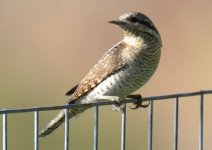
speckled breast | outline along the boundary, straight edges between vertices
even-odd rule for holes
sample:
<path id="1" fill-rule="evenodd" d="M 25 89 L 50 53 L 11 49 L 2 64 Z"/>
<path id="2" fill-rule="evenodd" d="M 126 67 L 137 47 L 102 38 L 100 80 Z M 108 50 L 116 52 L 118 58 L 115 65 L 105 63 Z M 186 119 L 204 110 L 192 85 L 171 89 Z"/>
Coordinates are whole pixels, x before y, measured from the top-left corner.
<path id="1" fill-rule="evenodd" d="M 155 71 L 158 65 L 160 57 L 160 49 L 156 49 L 158 51 L 150 54 L 152 55 L 143 53 L 133 61 L 129 61 L 128 65 L 124 67 L 114 74 L 113 74 L 107 78 L 95 88 L 86 95 L 81 102 L 83 103 L 94 102 L 96 97 L 98 97 L 98 95 L 111 96 L 117 96 L 121 99 L 125 98 L 127 96 L 131 93 L 134 92 L 142 86 L 148 81 Z"/>

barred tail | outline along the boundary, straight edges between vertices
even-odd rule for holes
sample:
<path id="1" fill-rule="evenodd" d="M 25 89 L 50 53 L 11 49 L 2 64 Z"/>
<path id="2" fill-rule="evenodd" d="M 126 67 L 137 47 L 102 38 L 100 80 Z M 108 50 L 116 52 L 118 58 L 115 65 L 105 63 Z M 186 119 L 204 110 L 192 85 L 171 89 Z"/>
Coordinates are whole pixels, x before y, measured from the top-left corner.
<path id="1" fill-rule="evenodd" d="M 63 109 L 57 116 L 48 123 L 44 129 L 40 132 L 38 137 L 41 138 L 46 136 L 50 134 L 60 126 L 65 120 L 65 112 Z M 69 119 L 81 113 L 87 109 L 89 108 L 76 108 L 74 109 L 70 109 L 69 112 Z"/>

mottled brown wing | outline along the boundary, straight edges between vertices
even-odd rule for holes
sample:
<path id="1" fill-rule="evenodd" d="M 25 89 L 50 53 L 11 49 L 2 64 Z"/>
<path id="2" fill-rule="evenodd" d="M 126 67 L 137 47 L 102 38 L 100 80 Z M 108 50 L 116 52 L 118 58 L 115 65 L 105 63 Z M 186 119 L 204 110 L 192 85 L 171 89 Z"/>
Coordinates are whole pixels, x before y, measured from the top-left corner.
<path id="1" fill-rule="evenodd" d="M 75 89 L 73 90 L 69 90 L 72 92 L 68 92 L 72 94 L 68 103 L 74 103 L 72 102 L 81 96 L 82 96 L 88 92 L 99 84 L 109 76 L 117 71 L 125 65 L 127 64 L 123 58 L 123 52 L 126 48 L 127 45 L 123 42 L 121 42 L 117 44 L 104 54 L 100 60 L 98 62 L 88 73 L 85 77 L 77 87 L 71 89 Z"/>

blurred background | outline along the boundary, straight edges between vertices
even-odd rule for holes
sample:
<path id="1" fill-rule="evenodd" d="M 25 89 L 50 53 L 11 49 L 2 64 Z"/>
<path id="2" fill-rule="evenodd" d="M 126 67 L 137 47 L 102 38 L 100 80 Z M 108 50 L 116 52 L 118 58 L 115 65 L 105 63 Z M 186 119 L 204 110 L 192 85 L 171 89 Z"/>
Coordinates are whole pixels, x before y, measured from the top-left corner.
<path id="1" fill-rule="evenodd" d="M 136 93 L 140 93 L 144 96 L 150 96 L 183 92 L 187 92 L 212 88 L 212 41 L 212 1 L 208 0 L 189 0 L 185 1 L 161 0 L 136 0 L 132 1 L 112 0 L 103 1 L 93 0 L 88 1 L 78 0 L 30 0 L 32 1 L 24 0 L 0 0 L 0 108 L 21 108 L 39 106 L 62 105 L 67 101 L 68 97 L 63 96 L 67 91 L 81 80 L 92 66 L 96 63 L 100 56 L 123 37 L 122 31 L 116 26 L 107 23 L 108 21 L 118 17 L 125 12 L 138 11 L 143 13 L 150 17 L 158 29 L 161 35 L 163 43 L 161 61 L 158 69 L 151 80 Z M 190 149 L 194 150 L 198 148 L 199 97 L 181 99 L 180 103 L 179 150 L 185 150 Z M 154 127 L 153 150 L 168 150 L 172 149 L 173 129 L 173 120 L 174 100 L 156 102 L 154 106 Z M 10 150 L 28 150 L 33 149 L 33 113 L 26 113 L 22 114 L 8 115 L 9 131 L 8 142 Z M 121 113 L 112 111 L 110 106 L 100 108 L 99 150 L 116 150 L 120 149 L 121 118 Z M 128 150 L 147 150 L 148 109 L 131 110 L 127 108 L 127 137 L 126 146 Z M 93 109 L 90 109 L 76 119 L 70 120 L 70 141 L 71 149 L 76 150 L 91 150 L 93 142 Z M 212 113 L 212 96 L 205 96 L 204 125 L 204 150 L 211 150 L 212 144 L 212 121 L 211 117 Z M 64 128 L 62 127 L 50 136 L 40 141 L 40 149 L 44 150 L 48 149 L 55 150 L 63 149 L 63 142 L 64 138 L 63 134 Z M 42 112 L 40 115 L 40 130 L 58 111 L 53 112 Z M 2 147 L 2 140 L 0 140 L 0 147 Z M 2 129 L 0 133 L 2 136 Z"/>

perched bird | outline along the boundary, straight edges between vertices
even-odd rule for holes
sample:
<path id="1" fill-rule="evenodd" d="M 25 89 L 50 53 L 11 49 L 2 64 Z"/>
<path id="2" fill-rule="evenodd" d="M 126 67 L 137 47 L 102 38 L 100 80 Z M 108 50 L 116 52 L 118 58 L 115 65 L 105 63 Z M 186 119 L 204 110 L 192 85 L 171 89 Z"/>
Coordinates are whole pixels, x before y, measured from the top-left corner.
<path id="1" fill-rule="evenodd" d="M 162 46 L 162 42 L 158 31 L 150 19 L 145 15 L 139 12 L 129 12 L 131 13 L 126 13 L 120 16 L 117 20 L 110 21 L 108 22 L 119 26 L 124 32 L 124 38 L 105 53 L 100 59 L 93 67 L 79 84 L 73 87 L 66 95 L 70 96 L 69 97 L 69 101 L 65 104 L 81 104 L 94 102 L 102 100 L 120 101 L 125 98 L 130 94 L 138 89 L 146 83 L 150 78 L 156 70 L 159 63 L 161 51 L 160 50 Z M 39 137 L 44 137 L 50 134 L 64 122 L 65 118 L 65 113 L 62 109 L 59 114 L 40 132 Z M 69 117 L 72 118 L 77 115 L 88 109 L 89 108 L 75 108 L 69 110 Z M 140 107 L 138 105 L 136 108 Z"/>

